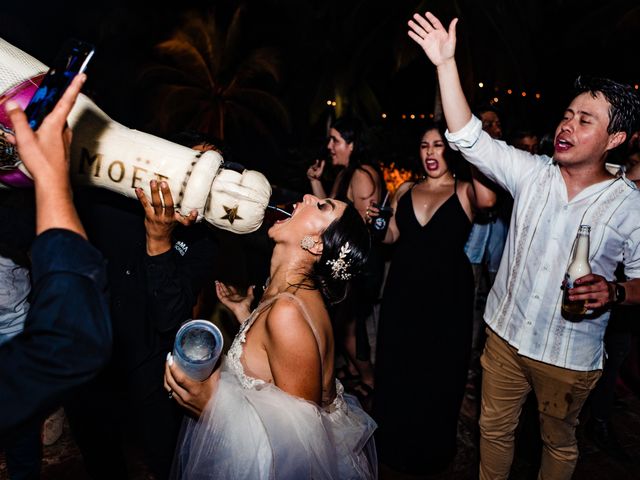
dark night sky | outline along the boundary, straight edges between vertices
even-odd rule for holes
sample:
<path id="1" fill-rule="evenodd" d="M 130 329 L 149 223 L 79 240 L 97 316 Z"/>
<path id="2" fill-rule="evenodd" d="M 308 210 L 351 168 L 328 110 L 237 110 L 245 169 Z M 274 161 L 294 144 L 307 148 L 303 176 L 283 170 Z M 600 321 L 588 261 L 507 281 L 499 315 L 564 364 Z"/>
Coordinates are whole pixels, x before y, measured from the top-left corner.
<path id="1" fill-rule="evenodd" d="M 489 1 L 460 0 L 456 2 L 430 2 L 444 7 L 434 11 L 448 21 L 454 14 L 451 4 L 456 3 L 462 11 L 459 32 L 458 59 L 467 93 L 473 104 L 499 95 L 508 127 L 525 122 L 546 131 L 552 128 L 570 96 L 572 81 L 578 73 L 596 73 L 632 83 L 640 83 L 638 48 L 640 41 L 640 7 L 637 0 L 560 0 L 544 2 L 495 0 Z M 175 28 L 180 18 L 180 11 L 160 8 L 151 3 L 134 7 L 130 2 L 95 2 L 79 7 L 65 7 L 63 2 L 22 2 L 15 5 L 0 7 L 0 36 L 46 63 L 53 57 L 65 38 L 74 36 L 97 44 L 97 54 L 89 72 L 88 92 L 105 111 L 125 125 L 140 128 L 138 93 L 135 88 L 139 65 L 147 59 L 151 47 Z M 401 113 L 429 113 L 432 109 L 435 77 L 433 69 L 406 36 L 406 21 L 420 2 L 416 0 L 371 1 L 367 2 L 368 18 L 356 17 L 352 24 L 357 36 L 378 28 L 380 40 L 375 48 L 376 62 L 364 74 L 380 100 L 382 111 L 388 112 L 387 124 L 401 122 Z M 297 11 L 292 0 L 248 1 L 253 14 L 251 28 L 246 31 L 252 41 L 272 43 L 282 51 L 288 65 L 282 93 L 294 113 L 316 87 L 296 71 L 307 44 L 348 50 L 349 46 L 335 41 L 336 30 L 330 21 L 322 37 L 306 38 L 296 19 Z M 202 8 L 207 2 L 182 2 L 179 8 Z M 516 94 L 524 90 L 529 93 L 528 98 L 504 93 L 510 87 Z M 401 69 L 392 71 L 399 57 L 405 59 Z M 542 93 L 541 101 L 534 100 L 533 92 Z M 233 4 L 232 0 L 219 0 L 217 4 Z M 480 80 L 487 85 L 483 90 L 476 87 Z M 308 0 L 309 4 L 318 5 L 320 0 Z"/>

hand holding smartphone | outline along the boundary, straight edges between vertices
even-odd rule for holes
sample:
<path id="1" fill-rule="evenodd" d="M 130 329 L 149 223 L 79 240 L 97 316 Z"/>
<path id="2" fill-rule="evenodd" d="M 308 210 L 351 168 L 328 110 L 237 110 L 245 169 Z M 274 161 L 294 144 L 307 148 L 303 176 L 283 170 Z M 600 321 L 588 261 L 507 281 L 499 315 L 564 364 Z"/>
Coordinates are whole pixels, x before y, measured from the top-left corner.
<path id="1" fill-rule="evenodd" d="M 62 48 L 56 56 L 53 63 L 27 106 L 25 110 L 30 126 L 33 130 L 37 129 L 47 114 L 51 112 L 75 76 L 84 72 L 95 51 L 93 45 L 74 39 L 69 39 L 64 44 Z"/>

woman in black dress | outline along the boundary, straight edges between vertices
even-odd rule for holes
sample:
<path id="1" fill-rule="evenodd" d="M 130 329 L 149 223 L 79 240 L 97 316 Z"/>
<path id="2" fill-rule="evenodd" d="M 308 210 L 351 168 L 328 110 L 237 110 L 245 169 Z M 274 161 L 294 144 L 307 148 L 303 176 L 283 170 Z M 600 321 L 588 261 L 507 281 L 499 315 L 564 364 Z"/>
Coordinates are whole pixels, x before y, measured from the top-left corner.
<path id="1" fill-rule="evenodd" d="M 395 212 L 385 238 L 385 243 L 396 243 L 384 292 L 378 333 L 375 372 L 376 392 L 373 414 L 380 427 L 376 434 L 381 463 L 394 470 L 419 474 L 436 472 L 448 467 L 455 454 L 458 416 L 465 388 L 471 343 L 474 282 L 470 263 L 464 252 L 464 246 L 470 231 L 475 210 L 492 206 L 495 201 L 494 193 L 477 181 L 469 182 L 458 179 L 453 172 L 452 152 L 448 146 L 441 128 L 432 125 L 421 136 L 420 158 L 425 174 L 421 181 L 401 184 L 392 203 Z M 375 216 L 378 212 L 371 208 L 368 215 Z"/>

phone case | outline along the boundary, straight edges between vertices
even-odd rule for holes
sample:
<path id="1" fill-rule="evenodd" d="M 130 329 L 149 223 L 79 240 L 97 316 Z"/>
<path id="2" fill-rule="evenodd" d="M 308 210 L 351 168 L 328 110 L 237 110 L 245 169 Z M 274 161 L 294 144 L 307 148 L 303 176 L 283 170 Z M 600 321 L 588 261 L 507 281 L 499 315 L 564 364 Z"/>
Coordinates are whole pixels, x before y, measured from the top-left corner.
<path id="1" fill-rule="evenodd" d="M 87 66 L 95 51 L 93 45 L 74 39 L 70 39 L 65 43 L 27 106 L 25 110 L 31 129 L 37 129 L 46 115 L 51 112 L 66 89 L 76 75 L 85 71 Z"/>

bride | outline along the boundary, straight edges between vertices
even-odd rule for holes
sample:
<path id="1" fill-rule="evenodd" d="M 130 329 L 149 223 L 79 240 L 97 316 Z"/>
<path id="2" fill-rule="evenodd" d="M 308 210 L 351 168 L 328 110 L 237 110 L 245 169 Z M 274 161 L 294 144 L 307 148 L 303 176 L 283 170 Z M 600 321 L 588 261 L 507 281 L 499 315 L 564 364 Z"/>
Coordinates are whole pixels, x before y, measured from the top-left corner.
<path id="1" fill-rule="evenodd" d="M 243 323 L 220 369 L 204 382 L 195 382 L 182 373 L 169 354 L 165 374 L 165 386 L 179 403 L 196 416 L 185 421 L 174 461 L 174 477 L 179 478 L 272 479 L 360 479 L 377 478 L 377 464 L 373 435 L 375 423 L 362 409 L 354 397 L 344 394 L 341 384 L 334 377 L 334 342 L 332 325 L 324 302 L 337 303 L 346 297 L 349 283 L 362 267 L 369 249 L 369 235 L 362 219 L 354 207 L 340 201 L 305 195 L 303 201 L 297 204 L 291 218 L 277 223 L 268 231 L 275 244 L 271 261 L 271 278 L 261 302 L 253 312 L 248 311 L 253 295 L 241 296 L 233 289 L 217 282 L 216 287 L 219 298 Z"/>

